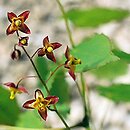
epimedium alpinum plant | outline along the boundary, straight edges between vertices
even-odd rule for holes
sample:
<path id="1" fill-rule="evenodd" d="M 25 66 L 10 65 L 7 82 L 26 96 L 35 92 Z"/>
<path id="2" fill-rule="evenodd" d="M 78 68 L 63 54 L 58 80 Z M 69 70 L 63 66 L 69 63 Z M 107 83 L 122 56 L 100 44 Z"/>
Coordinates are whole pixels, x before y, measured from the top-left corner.
<path id="1" fill-rule="evenodd" d="M 6 32 L 7 35 L 11 35 L 16 34 L 17 38 L 17 44 L 12 45 L 13 47 L 13 51 L 11 54 L 11 59 L 18 61 L 23 53 L 25 53 L 33 67 L 37 75 L 23 77 L 15 83 L 11 82 L 4 83 L 3 85 L 10 90 L 10 98 L 11 100 L 15 98 L 15 95 L 20 93 L 22 94 L 26 93 L 29 94 L 27 90 L 26 86 L 22 85 L 22 81 L 29 78 L 36 78 L 40 80 L 40 84 L 38 84 L 38 89 L 34 90 L 34 97 L 30 100 L 23 102 L 23 106 L 24 110 L 29 109 L 36 109 L 41 117 L 41 122 L 47 119 L 47 111 L 57 112 L 56 113 L 64 124 L 67 129 L 71 129 L 72 125 L 69 126 L 64 117 L 60 107 L 65 105 L 66 108 L 70 106 L 64 101 L 67 97 L 68 93 L 66 93 L 66 88 L 68 87 L 65 81 L 66 81 L 65 72 L 63 71 L 68 71 L 69 77 L 73 82 L 74 80 L 75 85 L 73 89 L 77 89 L 81 97 L 82 102 L 84 111 L 84 113 L 82 121 L 76 124 L 75 127 L 84 127 L 89 129 L 90 126 L 92 126 L 91 111 L 89 104 L 89 101 L 87 97 L 89 92 L 89 88 L 84 78 L 84 72 L 107 64 L 110 62 L 117 61 L 122 55 L 121 51 L 120 53 L 116 50 L 112 51 L 110 39 L 106 36 L 102 34 L 96 34 L 92 37 L 87 39 L 76 45 L 73 39 L 72 34 L 69 27 L 68 20 L 69 19 L 77 26 L 85 26 L 85 22 L 81 21 L 80 16 L 86 16 L 81 18 L 88 18 L 87 17 L 86 14 L 89 14 L 89 11 L 76 10 L 68 11 L 66 14 L 64 8 L 61 3 L 60 0 L 56 0 L 60 8 L 62 14 L 65 21 L 66 29 L 70 41 L 70 45 L 66 46 L 63 60 L 59 61 L 55 55 L 55 51 L 61 48 L 62 44 L 59 42 L 54 42 L 49 36 L 43 37 L 40 42 L 44 44 L 39 48 L 31 55 L 29 54 L 26 48 L 30 45 L 29 40 L 29 34 L 31 34 L 31 30 L 27 24 L 26 26 L 26 21 L 28 17 L 31 12 L 29 11 L 24 11 L 18 16 L 13 12 L 8 12 L 7 14 L 10 24 L 7 29 Z M 45 64 L 52 64 L 56 66 L 51 70 L 46 67 Z M 35 58 L 39 61 L 41 68 L 35 63 Z M 102 14 L 105 9 L 98 9 L 99 13 Z M 110 17 L 110 19 L 107 14 L 103 17 L 107 16 L 108 21 L 114 18 Z M 91 27 L 92 25 L 96 26 L 96 24 L 91 21 Z M 26 34 L 28 36 L 21 36 L 22 33 Z M 105 91 L 102 87 L 99 91 Z M 82 21 L 86 21 L 88 25 L 89 22 L 85 19 Z M 114 17 L 115 19 L 120 19 Z M 98 21 L 100 24 L 100 19 Z M 47 74 L 42 74 L 45 72 Z M 76 20 L 75 18 L 76 15 Z"/>
<path id="2" fill-rule="evenodd" d="M 43 47 L 36 50 L 32 56 L 30 56 L 25 47 L 27 47 L 29 43 L 28 40 L 29 40 L 29 36 L 23 37 L 24 36 L 20 36 L 19 31 L 20 31 L 26 34 L 30 34 L 31 32 L 27 25 L 26 26 L 25 22 L 28 17 L 30 13 L 30 11 L 25 11 L 18 15 L 18 16 L 14 13 L 13 12 L 9 12 L 7 13 L 8 19 L 9 20 L 11 24 L 9 26 L 6 31 L 6 34 L 9 35 L 16 33 L 18 40 L 17 44 L 14 44 L 14 49 L 12 53 L 11 52 L 11 57 L 13 60 L 17 60 L 20 59 L 21 55 L 21 50 L 19 49 L 17 49 L 17 47 L 21 47 L 29 59 L 36 72 L 37 76 L 28 76 L 20 79 L 17 84 L 10 82 L 4 83 L 5 86 L 9 88 L 11 94 L 10 95 L 10 99 L 12 100 L 14 99 L 16 94 L 19 93 L 28 93 L 28 92 L 25 87 L 19 85 L 21 81 L 27 78 L 39 78 L 42 84 L 47 92 L 48 96 L 45 98 L 44 99 L 44 95 L 40 89 L 35 90 L 35 99 L 30 100 L 25 102 L 23 105 L 24 108 L 29 109 L 34 109 L 38 110 L 38 112 L 43 119 L 44 120 L 48 119 L 47 118 L 47 109 L 51 110 L 56 112 L 68 130 L 70 128 L 65 121 L 61 115 L 58 111 L 55 104 L 58 102 L 59 98 L 56 96 L 51 96 L 50 90 L 49 90 L 47 86 L 47 82 L 49 82 L 49 80 L 58 69 L 63 66 L 69 70 L 68 72 L 75 82 L 76 78 L 76 77 L 74 73 L 76 65 L 81 64 L 81 60 L 76 58 L 70 54 L 69 47 L 67 46 L 65 53 L 66 61 L 64 61 L 64 63 L 58 66 L 52 73 L 46 81 L 43 80 L 33 60 L 34 56 L 37 54 L 38 57 L 46 56 L 48 59 L 55 63 L 56 61 L 56 59 L 53 52 L 56 49 L 62 46 L 62 44 L 57 42 L 52 42 L 52 44 L 49 40 L 49 38 L 47 35 L 44 39 L 43 37 Z M 54 109 L 50 108 L 50 105 L 53 105 Z"/>

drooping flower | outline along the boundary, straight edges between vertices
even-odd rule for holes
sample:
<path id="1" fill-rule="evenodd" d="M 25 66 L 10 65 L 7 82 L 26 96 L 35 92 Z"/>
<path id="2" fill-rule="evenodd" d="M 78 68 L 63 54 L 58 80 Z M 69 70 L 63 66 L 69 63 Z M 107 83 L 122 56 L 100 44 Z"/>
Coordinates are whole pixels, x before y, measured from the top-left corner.
<path id="1" fill-rule="evenodd" d="M 39 48 L 38 55 L 38 56 L 42 56 L 46 55 L 48 59 L 53 60 L 51 61 L 56 62 L 56 60 L 54 56 L 53 51 L 54 50 L 60 47 L 61 46 L 63 45 L 57 42 L 51 43 L 50 44 L 48 36 L 44 38 L 43 41 L 43 48 Z"/>
<path id="2" fill-rule="evenodd" d="M 65 56 L 67 60 L 65 62 L 64 67 L 70 70 L 68 71 L 71 77 L 75 80 L 76 78 L 74 73 L 76 65 L 81 64 L 81 60 L 80 59 L 76 59 L 75 57 L 70 54 L 70 51 L 68 46 L 67 46 L 65 54 Z"/>
<path id="3" fill-rule="evenodd" d="M 24 88 L 26 87 L 20 86 L 15 85 L 13 82 L 8 82 L 3 84 L 5 85 L 5 86 L 9 88 L 11 95 L 10 94 L 10 98 L 12 101 L 15 97 L 16 93 L 20 93 L 18 94 L 23 93 L 28 93 L 26 89 Z"/>
<path id="4" fill-rule="evenodd" d="M 11 58 L 14 60 L 18 60 L 21 56 L 21 51 L 17 49 L 15 49 L 11 54 Z"/>
<path id="5" fill-rule="evenodd" d="M 30 100 L 24 103 L 23 106 L 24 108 L 29 109 L 37 109 L 38 111 L 38 112 L 43 119 L 46 120 L 47 116 L 47 107 L 48 107 L 53 104 L 56 104 L 58 102 L 59 98 L 56 96 L 49 96 L 45 98 L 44 97 L 43 92 L 42 94 L 41 90 L 37 89 L 35 92 L 35 99 Z"/>
<path id="6" fill-rule="evenodd" d="M 25 11 L 18 16 L 12 12 L 9 13 L 9 11 L 7 15 L 8 15 L 8 19 L 11 23 L 7 29 L 6 32 L 7 35 L 12 34 L 16 31 L 18 31 L 18 30 L 24 33 L 29 34 L 31 33 L 30 30 L 24 22 L 25 22 L 29 15 L 30 11 Z"/>
<path id="7" fill-rule="evenodd" d="M 25 37 L 21 37 L 20 36 L 18 45 L 21 46 L 27 46 L 28 44 L 29 37 L 27 36 Z"/>

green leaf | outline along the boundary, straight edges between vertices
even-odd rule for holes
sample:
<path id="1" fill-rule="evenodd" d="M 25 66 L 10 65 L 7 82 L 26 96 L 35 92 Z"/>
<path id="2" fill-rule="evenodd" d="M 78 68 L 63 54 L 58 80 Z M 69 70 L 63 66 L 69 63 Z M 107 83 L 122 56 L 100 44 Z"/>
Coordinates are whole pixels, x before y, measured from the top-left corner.
<path id="1" fill-rule="evenodd" d="M 123 75 L 127 73 L 128 69 L 128 64 L 124 61 L 123 60 L 119 60 L 119 61 L 112 62 L 108 64 L 107 64 L 104 66 L 103 66 L 91 71 L 92 73 L 96 75 L 97 78 L 107 79 L 112 80 L 117 77 Z"/>
<path id="2" fill-rule="evenodd" d="M 81 59 L 81 65 L 77 65 L 76 68 L 78 72 L 81 72 L 96 68 L 100 66 L 102 66 L 110 62 L 118 60 L 119 58 L 112 53 L 111 50 L 111 43 L 109 39 L 105 35 L 101 34 L 97 34 L 95 35 L 91 38 L 87 40 L 85 40 L 82 42 L 72 50 L 72 55 L 77 58 Z"/>
<path id="3" fill-rule="evenodd" d="M 102 24 L 107 23 L 114 20 L 117 21 L 119 21 L 125 18 L 129 15 L 129 12 L 126 10 L 117 9 L 101 8 L 95 7 L 97 8 L 83 9 L 74 9 L 70 10 L 67 12 L 67 16 L 72 22 L 75 26 L 80 27 L 96 27 Z"/>
<path id="4" fill-rule="evenodd" d="M 40 74 L 43 80 L 46 80 L 46 75 L 47 77 L 48 71 L 49 69 L 48 64 L 46 59 L 42 57 L 37 57 L 35 60 L 36 68 L 37 66 L 38 71 Z"/>
<path id="5" fill-rule="evenodd" d="M 39 128 L 41 129 L 37 128 L 39 129 L 35 128 L 22 128 L 18 127 L 6 126 L 2 126 L 4 125 L 0 126 L 1 130 L 68 130 L 64 128 Z"/>
<path id="6" fill-rule="evenodd" d="M 29 110 L 27 111 L 23 113 L 22 112 L 17 122 L 16 126 L 27 128 L 43 128 L 43 122 L 42 122 L 40 117 L 37 111 L 33 110 L 31 110 L 33 111 Z"/>
<path id="7" fill-rule="evenodd" d="M 20 111 L 20 110 L 17 103 L 15 99 L 13 100 L 11 100 L 9 99 L 10 93 L 8 90 L 6 90 L 0 86 L 0 124 L 12 125 L 16 125 L 15 124 L 18 118 Z"/>
<path id="8" fill-rule="evenodd" d="M 127 62 L 128 63 L 130 63 L 130 54 L 124 52 L 120 50 L 115 49 L 114 48 L 113 53 L 121 59 Z"/>
<path id="9" fill-rule="evenodd" d="M 114 101 L 115 102 L 130 102 L 130 84 L 114 84 L 108 87 L 102 86 L 97 86 L 97 91 L 98 91 L 100 95 L 105 96 L 105 97 L 110 99 Z"/>
<path id="10" fill-rule="evenodd" d="M 57 105 L 58 109 L 64 117 L 65 116 L 68 114 L 68 113 L 70 109 L 69 102 L 70 104 L 70 99 L 69 92 L 68 83 L 66 82 L 65 75 L 62 69 L 60 69 L 56 74 L 54 79 L 54 83 L 53 81 L 52 86 L 51 90 L 50 90 L 52 95 L 55 95 L 59 97 L 59 101 Z"/>

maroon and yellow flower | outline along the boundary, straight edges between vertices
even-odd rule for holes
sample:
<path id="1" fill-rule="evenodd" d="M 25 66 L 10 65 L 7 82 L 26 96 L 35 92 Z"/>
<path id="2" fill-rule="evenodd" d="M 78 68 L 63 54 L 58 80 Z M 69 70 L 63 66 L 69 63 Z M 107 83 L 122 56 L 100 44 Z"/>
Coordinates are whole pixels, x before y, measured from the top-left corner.
<path id="1" fill-rule="evenodd" d="M 67 46 L 65 54 L 65 56 L 67 60 L 65 62 L 64 67 L 70 70 L 68 71 L 71 77 L 75 80 L 76 78 L 74 73 L 76 65 L 81 64 L 81 60 L 79 59 L 77 59 L 70 54 L 70 51 L 68 46 Z"/>
<path id="2" fill-rule="evenodd" d="M 30 30 L 24 22 L 25 22 L 29 15 L 30 11 L 25 11 L 18 16 L 15 16 L 17 15 L 12 12 L 9 13 L 9 11 L 7 15 L 8 15 L 8 19 L 11 23 L 7 29 L 6 32 L 7 35 L 12 34 L 16 31 L 18 31 L 18 30 L 24 33 L 29 34 L 31 33 Z"/>
<path id="3" fill-rule="evenodd" d="M 51 43 L 50 44 L 48 36 L 44 38 L 43 41 L 43 48 L 39 48 L 38 55 L 38 56 L 42 56 L 46 55 L 48 59 L 53 60 L 51 61 L 56 62 L 56 60 L 54 56 L 53 51 L 54 50 L 60 47 L 61 46 L 63 45 L 57 42 Z"/>
<path id="4" fill-rule="evenodd" d="M 28 36 L 24 37 L 21 37 L 20 36 L 18 45 L 21 46 L 28 46 L 28 42 L 29 38 Z"/>
<path id="5" fill-rule="evenodd" d="M 26 89 L 22 86 L 18 86 L 16 85 L 12 82 L 8 82 L 3 84 L 8 87 L 10 91 L 11 95 L 10 94 L 10 98 L 12 101 L 15 97 L 16 93 L 20 94 L 21 93 L 28 93 Z"/>
<path id="6" fill-rule="evenodd" d="M 49 96 L 45 98 L 44 97 L 43 92 L 42 94 L 41 90 L 37 89 L 35 92 L 35 99 L 30 100 L 24 103 L 23 106 L 24 108 L 29 109 L 37 109 L 41 117 L 45 120 L 46 120 L 47 116 L 47 107 L 48 107 L 53 104 L 56 104 L 58 102 L 59 98 L 56 96 Z"/>

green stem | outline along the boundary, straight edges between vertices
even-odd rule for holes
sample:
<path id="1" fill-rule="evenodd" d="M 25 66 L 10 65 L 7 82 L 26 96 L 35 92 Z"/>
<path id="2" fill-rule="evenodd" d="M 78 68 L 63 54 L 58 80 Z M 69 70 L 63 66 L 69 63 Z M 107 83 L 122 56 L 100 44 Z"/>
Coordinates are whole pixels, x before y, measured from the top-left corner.
<path id="1" fill-rule="evenodd" d="M 75 81 L 77 88 L 82 99 L 84 107 L 84 111 L 87 116 L 87 111 L 86 100 L 83 95 L 79 85 L 78 82 Z"/>
<path id="2" fill-rule="evenodd" d="M 56 0 L 59 6 L 63 16 L 65 22 L 66 28 L 69 38 L 70 42 L 72 46 L 73 49 L 75 47 L 74 42 L 72 36 L 72 34 L 70 30 L 68 20 L 63 6 L 60 1 L 61 0 Z M 81 92 L 79 84 L 76 82 L 76 85 L 80 94 L 84 105 L 84 109 L 86 116 L 88 115 L 87 110 L 86 100 L 85 93 L 85 85 L 83 77 L 83 76 L 82 72 L 80 76 L 82 88 L 82 92 Z"/>
<path id="3" fill-rule="evenodd" d="M 72 36 L 72 34 L 70 30 L 68 20 L 63 6 L 60 1 L 61 0 L 56 0 L 62 13 L 63 17 L 65 22 L 66 28 L 70 42 L 73 48 L 75 47 L 74 42 Z"/>
<path id="4" fill-rule="evenodd" d="M 80 73 L 80 77 L 82 89 L 82 93 L 83 99 L 85 106 L 85 114 L 87 114 L 87 109 L 86 102 L 86 98 L 85 94 L 86 90 L 85 87 L 86 89 L 85 84 L 84 80 L 85 82 L 83 75 L 83 73 Z"/>
<path id="5" fill-rule="evenodd" d="M 38 76 L 26 76 L 22 78 L 18 81 L 18 82 L 16 86 L 20 86 L 19 85 L 22 81 L 23 80 L 29 78 L 36 78 Z"/>
<path id="6" fill-rule="evenodd" d="M 50 75 L 46 81 L 46 83 L 47 83 L 57 70 L 65 64 L 62 64 L 58 66 Z"/>

